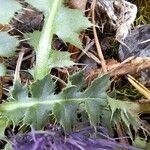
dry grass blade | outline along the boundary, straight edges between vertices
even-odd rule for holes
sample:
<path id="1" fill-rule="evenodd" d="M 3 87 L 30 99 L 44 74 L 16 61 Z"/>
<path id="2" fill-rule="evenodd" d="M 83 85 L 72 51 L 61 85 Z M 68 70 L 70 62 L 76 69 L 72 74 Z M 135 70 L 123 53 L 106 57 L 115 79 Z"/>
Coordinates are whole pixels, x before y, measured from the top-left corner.
<path id="1" fill-rule="evenodd" d="M 127 75 L 127 77 L 130 83 L 142 94 L 150 101 L 150 91 L 143 85 L 136 80 L 136 79 L 129 75 Z"/>
<path id="2" fill-rule="evenodd" d="M 16 81 L 20 81 L 20 75 L 19 74 L 20 70 L 23 57 L 24 53 L 23 51 L 19 53 L 19 55 L 16 67 L 14 78 L 14 83 Z"/>
<path id="3" fill-rule="evenodd" d="M 139 57 L 135 58 L 133 57 L 131 57 L 129 58 L 116 67 L 116 65 L 114 68 L 113 64 L 109 70 L 111 71 L 111 75 L 114 76 L 126 75 L 128 74 L 133 75 L 138 73 L 143 70 L 148 69 L 150 69 L 150 58 L 148 57 L 143 58 Z"/>
<path id="4" fill-rule="evenodd" d="M 106 73 L 107 71 L 106 63 L 102 52 L 100 44 L 98 38 L 95 26 L 95 10 L 96 0 L 93 0 L 91 7 L 92 9 L 92 16 L 93 30 L 94 37 L 97 50 L 99 58 L 100 58 L 101 63 L 103 71 L 104 72 Z"/>

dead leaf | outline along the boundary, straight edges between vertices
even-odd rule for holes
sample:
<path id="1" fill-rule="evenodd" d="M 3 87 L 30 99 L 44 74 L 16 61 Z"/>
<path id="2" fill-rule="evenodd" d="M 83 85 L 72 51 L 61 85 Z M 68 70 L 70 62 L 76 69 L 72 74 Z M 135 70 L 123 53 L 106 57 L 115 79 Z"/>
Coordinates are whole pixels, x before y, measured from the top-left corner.
<path id="1" fill-rule="evenodd" d="M 70 7 L 75 9 L 79 9 L 80 10 L 85 11 L 87 0 L 70 0 L 69 3 Z"/>
<path id="2" fill-rule="evenodd" d="M 8 31 L 10 28 L 10 26 L 6 24 L 4 25 L 0 24 L 0 31 Z"/>

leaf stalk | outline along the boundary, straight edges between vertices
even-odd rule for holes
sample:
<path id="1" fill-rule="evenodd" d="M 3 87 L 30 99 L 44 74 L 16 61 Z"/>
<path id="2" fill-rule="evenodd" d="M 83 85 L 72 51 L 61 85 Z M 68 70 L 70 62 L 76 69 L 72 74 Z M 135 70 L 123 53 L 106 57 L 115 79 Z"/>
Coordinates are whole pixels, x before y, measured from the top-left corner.
<path id="1" fill-rule="evenodd" d="M 36 80 L 39 80 L 43 78 L 48 74 L 49 70 L 48 64 L 50 49 L 51 51 L 51 45 L 54 32 L 54 28 L 53 26 L 58 9 L 62 1 L 63 0 L 54 0 L 52 4 L 52 6 L 48 13 L 46 13 L 45 17 L 46 19 L 43 28 L 39 43 L 38 48 L 36 54 L 36 62 L 35 73 L 34 75 Z"/>

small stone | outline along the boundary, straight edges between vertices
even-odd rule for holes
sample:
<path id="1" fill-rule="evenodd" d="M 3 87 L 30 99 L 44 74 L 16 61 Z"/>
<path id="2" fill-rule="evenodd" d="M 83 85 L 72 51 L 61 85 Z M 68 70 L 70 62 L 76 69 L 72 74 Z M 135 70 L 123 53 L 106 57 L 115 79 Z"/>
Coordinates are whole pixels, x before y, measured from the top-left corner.
<path id="1" fill-rule="evenodd" d="M 121 61 L 122 61 L 132 56 L 139 57 L 150 57 L 150 23 L 149 25 L 145 25 L 138 27 L 131 31 L 132 32 L 128 34 L 124 41 L 123 41 L 125 45 L 120 45 L 119 50 L 119 57 Z"/>

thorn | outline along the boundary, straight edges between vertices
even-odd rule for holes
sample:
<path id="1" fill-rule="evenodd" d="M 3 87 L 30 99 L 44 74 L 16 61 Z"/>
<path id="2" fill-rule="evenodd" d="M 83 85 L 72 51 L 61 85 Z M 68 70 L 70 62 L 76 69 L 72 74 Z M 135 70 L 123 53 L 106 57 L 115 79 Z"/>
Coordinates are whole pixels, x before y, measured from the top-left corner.
<path id="1" fill-rule="evenodd" d="M 15 17 L 13 17 L 13 18 L 21 23 L 25 23 L 24 22 Z"/>

